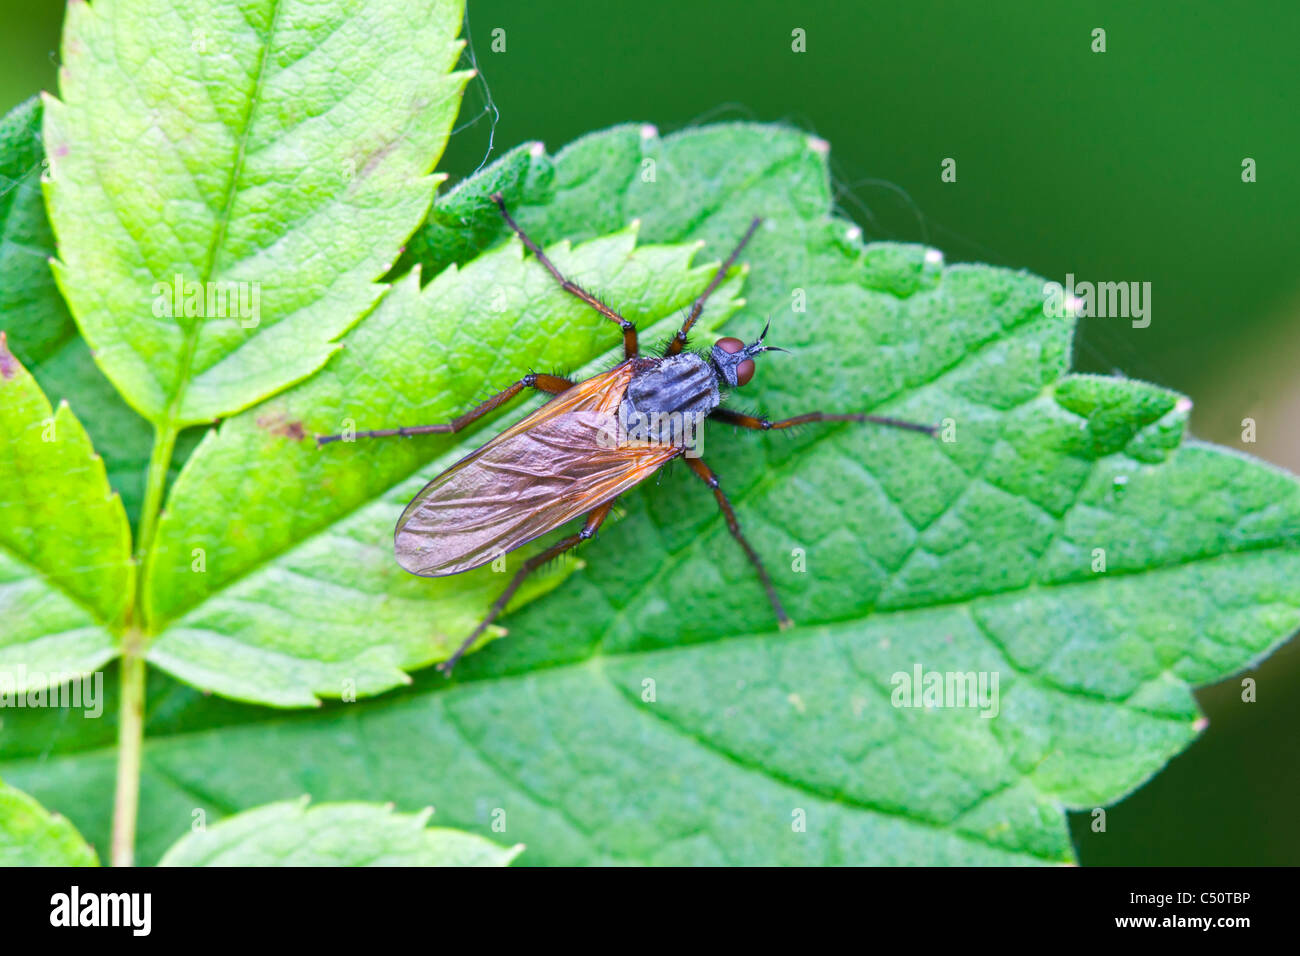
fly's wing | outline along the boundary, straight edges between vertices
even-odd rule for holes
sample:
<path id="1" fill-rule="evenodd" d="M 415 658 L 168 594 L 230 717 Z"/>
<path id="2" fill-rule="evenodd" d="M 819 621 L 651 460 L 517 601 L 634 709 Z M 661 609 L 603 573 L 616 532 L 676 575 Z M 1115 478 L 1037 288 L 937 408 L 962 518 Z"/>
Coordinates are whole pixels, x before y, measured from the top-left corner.
<path id="1" fill-rule="evenodd" d="M 681 450 L 671 445 L 617 442 L 617 410 L 631 376 L 631 365 L 624 363 L 607 372 L 577 384 L 431 481 L 410 503 L 396 526 L 395 547 L 398 563 L 408 571 L 422 576 L 444 576 L 475 568 L 587 512 L 637 484 Z"/>

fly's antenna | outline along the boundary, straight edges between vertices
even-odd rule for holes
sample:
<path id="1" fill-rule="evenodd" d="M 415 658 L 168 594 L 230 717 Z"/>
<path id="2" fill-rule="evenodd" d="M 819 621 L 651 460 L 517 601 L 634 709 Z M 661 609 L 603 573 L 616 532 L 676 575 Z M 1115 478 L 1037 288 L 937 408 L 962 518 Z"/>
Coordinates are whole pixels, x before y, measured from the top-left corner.
<path id="1" fill-rule="evenodd" d="M 766 352 L 783 352 L 788 354 L 789 350 L 784 348 L 764 345 L 764 341 L 770 329 L 774 313 L 770 313 L 766 321 L 763 329 L 756 341 L 747 346 L 744 351 L 746 356 L 751 356 Z"/>

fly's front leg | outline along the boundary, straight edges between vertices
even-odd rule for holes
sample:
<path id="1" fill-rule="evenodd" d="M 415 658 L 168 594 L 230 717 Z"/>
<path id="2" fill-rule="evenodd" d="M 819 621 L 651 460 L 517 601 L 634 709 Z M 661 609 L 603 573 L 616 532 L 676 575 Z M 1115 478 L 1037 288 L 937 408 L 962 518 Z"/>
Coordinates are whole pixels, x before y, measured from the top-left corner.
<path id="1" fill-rule="evenodd" d="M 786 419 L 775 421 L 722 408 L 717 408 L 711 413 L 710 417 L 723 422 L 747 429 L 764 431 L 769 430 L 778 430 L 815 422 L 839 422 L 843 421 L 871 423 L 934 435 L 939 427 L 892 418 L 856 413 L 838 414 L 818 412 L 812 412 Z"/>
<path id="2" fill-rule="evenodd" d="M 718 477 L 700 458 L 690 457 L 685 459 L 692 471 L 702 479 L 712 490 L 726 521 L 729 531 L 741 546 L 757 572 L 778 621 L 779 626 L 783 631 L 794 624 L 785 611 L 773 584 L 758 555 L 743 535 L 731 504 L 721 489 Z"/>
<path id="3" fill-rule="evenodd" d="M 722 282 L 728 272 L 737 260 L 741 252 L 761 224 L 761 218 L 755 217 L 739 242 L 728 257 L 721 265 L 706 288 L 693 304 L 681 328 L 675 335 L 667 347 L 665 354 L 669 356 L 679 354 L 685 346 L 690 330 L 701 314 L 707 300 Z"/>
<path id="4" fill-rule="evenodd" d="M 527 576 L 538 568 L 584 541 L 594 536 L 612 508 L 615 498 L 587 513 L 584 526 L 580 532 L 567 536 L 545 550 L 527 559 L 501 594 L 492 605 L 485 617 L 449 658 L 436 666 L 439 670 L 448 676 L 465 652 L 475 643 L 490 624 L 498 617 Z"/>
<path id="5" fill-rule="evenodd" d="M 562 376 L 530 373 L 500 392 L 449 422 L 435 424 L 363 431 L 357 432 L 351 436 L 340 434 L 315 436 L 318 447 L 333 442 L 358 438 L 405 437 L 426 434 L 448 434 L 455 433 L 497 408 L 508 402 L 526 388 L 530 388 L 557 395 L 575 384 Z"/>
<path id="6" fill-rule="evenodd" d="M 497 205 L 505 221 L 537 259 L 566 291 L 580 299 L 605 317 L 619 325 L 623 333 L 625 358 L 636 358 L 639 353 L 638 337 L 634 324 L 620 315 L 577 284 L 565 278 L 540 248 L 522 229 L 509 214 L 502 195 L 494 192 L 490 197 Z"/>

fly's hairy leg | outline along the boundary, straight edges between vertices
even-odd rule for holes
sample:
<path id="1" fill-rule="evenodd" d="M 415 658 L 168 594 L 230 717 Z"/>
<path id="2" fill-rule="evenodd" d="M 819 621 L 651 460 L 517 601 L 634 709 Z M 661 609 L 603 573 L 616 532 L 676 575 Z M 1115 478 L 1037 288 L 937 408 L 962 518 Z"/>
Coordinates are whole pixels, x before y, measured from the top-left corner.
<path id="1" fill-rule="evenodd" d="M 838 414 L 834 413 L 812 412 L 789 418 L 775 421 L 722 408 L 716 408 L 709 417 L 738 427 L 760 431 L 784 429 L 814 422 L 848 422 L 871 423 L 934 435 L 939 430 L 937 426 L 918 423 L 887 417 L 855 413 Z"/>
<path id="2" fill-rule="evenodd" d="M 530 373 L 500 392 L 470 410 L 448 422 L 428 425 L 408 426 L 391 429 L 379 429 L 356 432 L 351 438 L 406 437 L 425 434 L 447 434 L 456 433 L 478 419 L 508 402 L 526 388 L 531 388 L 556 395 L 571 387 L 574 383 L 560 376 Z M 329 443 L 349 439 L 344 434 L 315 436 L 318 447 Z"/>
<path id="3" fill-rule="evenodd" d="M 632 322 L 624 318 L 580 286 L 564 277 L 536 243 L 527 235 L 511 216 L 507 209 L 504 199 L 500 193 L 494 193 L 490 198 L 496 203 L 505 221 L 537 259 L 566 291 L 580 299 L 608 319 L 619 325 L 623 333 L 625 358 L 636 358 L 639 353 L 637 332 Z"/>
<path id="4" fill-rule="evenodd" d="M 759 556 L 743 535 L 731 504 L 721 489 L 718 477 L 700 458 L 686 457 L 686 461 L 693 472 L 701 478 L 712 490 L 726 521 L 729 531 L 743 549 L 758 575 L 782 630 L 790 627 L 793 623 L 786 613 L 769 576 Z"/>
<path id="5" fill-rule="evenodd" d="M 612 499 L 588 513 L 581 531 L 562 539 L 550 547 L 526 560 L 499 597 L 494 602 L 481 622 L 449 658 L 436 666 L 445 674 L 449 676 L 458 661 L 500 614 L 528 575 L 551 560 L 594 536 L 614 505 Z"/>

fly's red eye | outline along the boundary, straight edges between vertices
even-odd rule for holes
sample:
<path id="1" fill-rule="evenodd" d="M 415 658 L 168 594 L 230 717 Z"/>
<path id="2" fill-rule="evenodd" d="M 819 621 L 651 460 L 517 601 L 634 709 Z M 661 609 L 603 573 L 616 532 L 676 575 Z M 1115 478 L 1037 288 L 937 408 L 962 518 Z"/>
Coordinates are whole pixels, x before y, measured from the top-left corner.
<path id="1" fill-rule="evenodd" d="M 744 359 L 736 368 L 735 372 L 737 385 L 742 386 L 751 381 L 756 369 L 753 359 Z M 717 340 L 716 347 L 725 352 L 733 354 L 743 351 L 746 347 L 742 340 L 732 337 L 725 337 Z"/>

